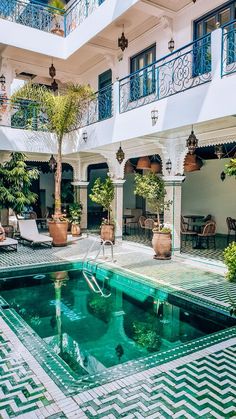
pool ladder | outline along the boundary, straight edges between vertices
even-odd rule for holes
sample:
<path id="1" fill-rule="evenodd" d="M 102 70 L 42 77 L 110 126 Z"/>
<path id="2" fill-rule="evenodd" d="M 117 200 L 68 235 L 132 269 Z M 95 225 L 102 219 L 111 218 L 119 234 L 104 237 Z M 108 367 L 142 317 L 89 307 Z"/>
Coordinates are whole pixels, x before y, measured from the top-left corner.
<path id="1" fill-rule="evenodd" d="M 88 258 L 88 254 L 92 249 L 94 245 L 94 241 L 91 247 L 87 251 L 83 260 L 83 266 L 82 273 L 91 290 L 95 293 L 100 294 L 102 297 L 107 298 L 111 296 L 111 293 L 107 294 L 106 295 L 103 291 L 105 283 L 105 277 L 104 279 L 102 289 L 99 285 L 94 274 L 93 274 L 92 270 L 89 269 L 88 264 L 89 261 L 93 261 L 96 262 L 100 254 L 102 249 L 104 259 L 105 257 L 105 245 L 110 243 L 111 247 L 111 261 L 114 262 L 114 258 L 113 243 L 109 240 L 102 240 L 101 245 L 95 257 L 96 258 L 90 259 Z"/>

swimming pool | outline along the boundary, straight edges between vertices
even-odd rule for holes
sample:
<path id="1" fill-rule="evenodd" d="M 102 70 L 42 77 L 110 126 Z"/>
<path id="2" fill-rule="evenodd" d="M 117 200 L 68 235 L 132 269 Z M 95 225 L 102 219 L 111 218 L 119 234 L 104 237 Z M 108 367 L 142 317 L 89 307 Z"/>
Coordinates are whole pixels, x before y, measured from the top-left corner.
<path id="1" fill-rule="evenodd" d="M 49 349 L 54 351 L 69 367 L 77 377 L 87 377 L 105 373 L 109 369 L 125 364 L 132 360 L 140 360 L 148 356 L 178 347 L 182 344 L 224 329 L 231 325 L 227 316 L 217 316 L 209 310 L 198 310 L 189 301 L 180 299 L 162 289 L 158 289 L 153 286 L 145 286 L 137 281 L 117 275 L 108 274 L 98 279 L 100 286 L 103 290 L 104 297 L 91 290 L 81 271 L 77 270 L 63 271 L 55 271 L 47 273 L 8 278 L 2 285 L 1 295 L 8 304 L 10 308 L 15 310 L 43 341 Z"/>

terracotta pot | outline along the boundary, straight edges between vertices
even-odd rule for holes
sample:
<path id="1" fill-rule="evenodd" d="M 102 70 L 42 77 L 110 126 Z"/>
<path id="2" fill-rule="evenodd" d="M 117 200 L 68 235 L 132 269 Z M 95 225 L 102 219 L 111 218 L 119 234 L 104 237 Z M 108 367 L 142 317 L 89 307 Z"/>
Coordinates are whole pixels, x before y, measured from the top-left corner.
<path id="1" fill-rule="evenodd" d="M 50 236 L 53 238 L 53 245 L 57 247 L 66 246 L 67 244 L 67 236 L 68 222 L 66 221 L 49 221 L 48 224 Z"/>
<path id="2" fill-rule="evenodd" d="M 105 224 L 101 226 L 101 239 L 105 241 L 105 240 L 109 240 L 110 241 L 114 244 L 115 240 L 115 228 L 113 224 L 111 225 L 107 225 Z"/>
<path id="3" fill-rule="evenodd" d="M 71 232 L 72 236 L 79 236 L 81 235 L 81 231 L 80 226 L 81 225 L 72 223 L 71 226 Z"/>
<path id="4" fill-rule="evenodd" d="M 60 29 L 62 28 L 54 27 L 56 28 L 51 29 L 51 33 L 52 33 L 59 36 L 64 37 L 64 30 Z"/>
<path id="5" fill-rule="evenodd" d="M 171 259 L 171 235 L 170 233 L 154 232 L 153 233 L 152 245 L 155 252 L 154 260 L 155 259 L 162 260 L 166 260 Z"/>
<path id="6" fill-rule="evenodd" d="M 203 164 L 201 159 L 197 156 L 195 154 L 191 155 L 192 154 L 187 154 L 185 159 L 184 166 L 184 172 L 191 172 L 200 170 Z"/>

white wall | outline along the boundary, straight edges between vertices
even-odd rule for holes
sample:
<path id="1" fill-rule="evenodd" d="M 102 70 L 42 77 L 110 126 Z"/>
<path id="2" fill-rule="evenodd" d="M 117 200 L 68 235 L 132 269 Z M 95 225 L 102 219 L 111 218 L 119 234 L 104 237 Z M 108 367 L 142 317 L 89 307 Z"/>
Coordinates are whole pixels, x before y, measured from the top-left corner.
<path id="1" fill-rule="evenodd" d="M 229 159 L 223 159 L 221 160 L 209 160 L 205 161 L 203 166 L 200 171 L 186 173 L 186 178 L 183 184 L 182 195 L 182 214 L 196 214 L 203 215 L 212 214 L 214 217 L 217 224 L 217 233 L 227 234 L 226 217 L 229 216 L 236 219 L 236 179 L 227 176 L 224 182 L 221 181 L 220 176 L 221 172 L 225 169 L 225 164 L 229 163 Z"/>

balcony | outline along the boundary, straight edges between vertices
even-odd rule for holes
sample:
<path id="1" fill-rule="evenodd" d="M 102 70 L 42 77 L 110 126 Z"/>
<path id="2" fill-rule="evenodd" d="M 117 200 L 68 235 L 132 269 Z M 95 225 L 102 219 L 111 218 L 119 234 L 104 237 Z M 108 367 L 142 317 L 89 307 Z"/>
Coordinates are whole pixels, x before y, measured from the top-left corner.
<path id="1" fill-rule="evenodd" d="M 62 10 L 48 5 L 42 4 L 39 2 L 32 3 L 27 0 L 1 0 L 0 9 L 0 18 L 26 26 L 65 37 L 78 27 L 93 11 L 101 5 L 106 0 L 77 0 L 70 5 L 66 11 L 62 14 Z"/>
<path id="2" fill-rule="evenodd" d="M 236 20 L 226 25 L 222 28 L 222 50 L 221 63 L 222 61 L 221 73 L 222 77 L 233 73 L 236 72 Z"/>

